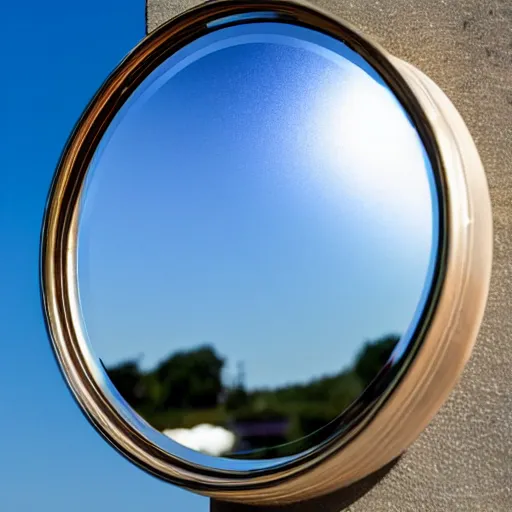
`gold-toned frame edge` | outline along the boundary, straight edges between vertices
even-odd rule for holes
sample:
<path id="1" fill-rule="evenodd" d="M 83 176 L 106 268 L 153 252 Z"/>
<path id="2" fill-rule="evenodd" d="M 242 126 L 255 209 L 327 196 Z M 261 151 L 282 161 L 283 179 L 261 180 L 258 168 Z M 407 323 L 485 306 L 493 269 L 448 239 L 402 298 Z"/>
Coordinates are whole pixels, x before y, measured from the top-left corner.
<path id="1" fill-rule="evenodd" d="M 438 88 L 419 72 L 368 42 L 368 46 L 378 50 L 403 77 L 418 98 L 430 122 L 435 128 L 436 137 L 445 166 L 448 189 L 448 207 L 450 223 L 448 268 L 437 311 L 421 349 L 404 379 L 370 425 L 345 448 L 306 472 L 275 484 L 270 476 L 255 481 L 254 489 L 230 480 L 205 477 L 200 485 L 194 472 L 168 466 L 158 457 L 149 457 L 136 438 L 127 439 L 121 431 L 116 433 L 125 453 L 136 461 L 142 458 L 158 472 L 170 474 L 185 486 L 189 481 L 193 489 L 218 498 L 256 503 L 293 501 L 324 493 L 357 480 L 378 469 L 397 456 L 416 438 L 447 397 L 470 354 L 482 318 L 488 287 L 492 254 L 492 223 L 485 175 L 474 144 L 462 120 L 450 102 Z M 69 182 L 71 168 L 75 163 L 78 150 L 86 141 L 88 134 L 87 123 L 78 127 L 74 140 L 61 164 L 52 199 L 47 211 L 42 260 L 42 275 L 46 311 L 52 336 L 60 341 L 55 344 L 57 355 L 75 395 L 85 410 L 94 412 L 89 418 L 107 432 L 112 426 L 103 411 L 113 406 L 105 402 L 98 405 L 90 395 L 96 383 L 82 379 L 87 375 L 77 354 L 69 350 L 69 341 L 74 338 L 73 324 L 78 321 L 76 310 L 62 307 L 62 298 L 69 299 L 65 281 L 76 277 L 71 258 L 67 258 L 67 268 L 59 268 L 53 258 L 68 257 L 75 249 L 74 244 L 59 238 L 64 232 L 71 240 L 76 239 L 77 218 L 76 210 L 69 225 L 59 227 L 61 209 L 65 203 L 68 189 L 82 185 Z M 97 103 L 86 116 L 93 117 L 106 105 Z M 147 47 L 137 58 L 142 60 L 151 53 Z M 122 84 L 122 80 L 111 84 L 110 93 Z M 273 2 L 268 8 L 273 8 L 281 2 Z M 108 102 L 108 90 L 102 99 Z M 153 40 L 159 44 L 160 33 Z M 231 2 L 214 2 L 221 5 Z"/>

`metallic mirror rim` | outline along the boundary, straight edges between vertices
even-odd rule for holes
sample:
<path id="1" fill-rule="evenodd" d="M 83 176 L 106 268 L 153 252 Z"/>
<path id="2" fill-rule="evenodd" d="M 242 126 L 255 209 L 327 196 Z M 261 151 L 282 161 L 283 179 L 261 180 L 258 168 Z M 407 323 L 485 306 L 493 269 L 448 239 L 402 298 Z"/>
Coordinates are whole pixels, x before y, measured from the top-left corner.
<path id="1" fill-rule="evenodd" d="M 492 222 L 490 202 L 484 170 L 470 134 L 454 106 L 436 85 L 415 68 L 393 57 L 345 23 L 318 9 L 303 3 L 285 1 L 239 2 L 232 0 L 219 0 L 196 7 L 169 21 L 142 41 L 112 74 L 89 105 L 68 141 L 57 170 L 48 202 L 41 242 L 41 278 L 43 305 L 55 354 L 66 381 L 85 414 L 105 439 L 132 461 L 147 471 L 197 492 L 225 500 L 253 503 L 283 503 L 307 499 L 350 484 L 377 470 L 401 454 L 418 436 L 441 406 L 456 383 L 471 353 L 483 315 L 489 286 L 492 256 Z M 345 42 L 369 61 L 390 85 L 416 124 L 440 181 L 445 222 L 441 243 L 442 249 L 436 294 L 424 319 L 408 361 L 402 365 L 402 373 L 377 394 L 351 429 L 289 464 L 277 464 L 268 470 L 243 472 L 209 468 L 169 453 L 151 439 L 149 426 L 126 416 L 126 408 L 108 393 L 98 377 L 99 368 L 87 349 L 81 323 L 76 274 L 76 250 L 80 194 L 91 157 L 106 127 L 120 107 L 144 77 L 169 55 L 204 32 L 209 21 L 249 11 L 273 11 L 296 23 L 322 30 Z"/>

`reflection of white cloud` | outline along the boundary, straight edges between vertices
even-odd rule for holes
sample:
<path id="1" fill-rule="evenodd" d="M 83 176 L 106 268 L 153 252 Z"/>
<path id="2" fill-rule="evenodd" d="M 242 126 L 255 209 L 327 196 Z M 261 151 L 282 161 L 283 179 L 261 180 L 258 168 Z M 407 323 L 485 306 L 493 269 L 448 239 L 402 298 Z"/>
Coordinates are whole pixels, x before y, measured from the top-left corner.
<path id="1" fill-rule="evenodd" d="M 221 427 L 205 424 L 201 424 L 189 429 L 168 429 L 162 433 L 177 442 L 191 449 L 213 456 L 219 456 L 232 450 L 235 444 L 236 438 L 232 432 Z"/>

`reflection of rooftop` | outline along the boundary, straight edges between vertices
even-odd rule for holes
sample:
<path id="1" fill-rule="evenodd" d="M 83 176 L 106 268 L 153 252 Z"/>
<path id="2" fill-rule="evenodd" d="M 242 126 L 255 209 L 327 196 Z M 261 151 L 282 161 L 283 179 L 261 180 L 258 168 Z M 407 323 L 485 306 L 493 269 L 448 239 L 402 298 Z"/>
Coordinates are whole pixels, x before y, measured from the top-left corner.
<path id="1" fill-rule="evenodd" d="M 289 424 L 289 419 L 284 419 L 282 420 L 249 421 L 242 421 L 234 422 L 230 425 L 230 429 L 239 437 L 279 436 L 284 436 L 288 430 Z"/>

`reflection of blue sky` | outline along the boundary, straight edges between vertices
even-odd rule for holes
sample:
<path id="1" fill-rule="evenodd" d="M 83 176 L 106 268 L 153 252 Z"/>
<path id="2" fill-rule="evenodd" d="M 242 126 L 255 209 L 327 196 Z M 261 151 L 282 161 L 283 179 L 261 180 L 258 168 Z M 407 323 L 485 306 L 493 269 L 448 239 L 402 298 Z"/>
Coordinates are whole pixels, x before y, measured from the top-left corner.
<path id="1" fill-rule="evenodd" d="M 128 103 L 93 164 L 81 221 L 79 274 L 82 305 L 92 346 L 107 365 L 142 353 L 147 367 L 173 351 L 210 342 L 233 363 L 245 361 L 248 385 L 279 384 L 337 371 L 352 360 L 364 340 L 407 330 L 422 292 L 431 255 L 433 217 L 431 213 L 428 176 L 424 173 L 423 152 L 417 137 L 391 95 L 347 47 L 309 32 L 307 45 L 297 39 L 305 30 L 266 22 L 256 31 L 248 26 L 222 30 L 170 58 L 147 82 L 147 88 Z M 316 45 L 327 40 L 330 52 Z"/>

